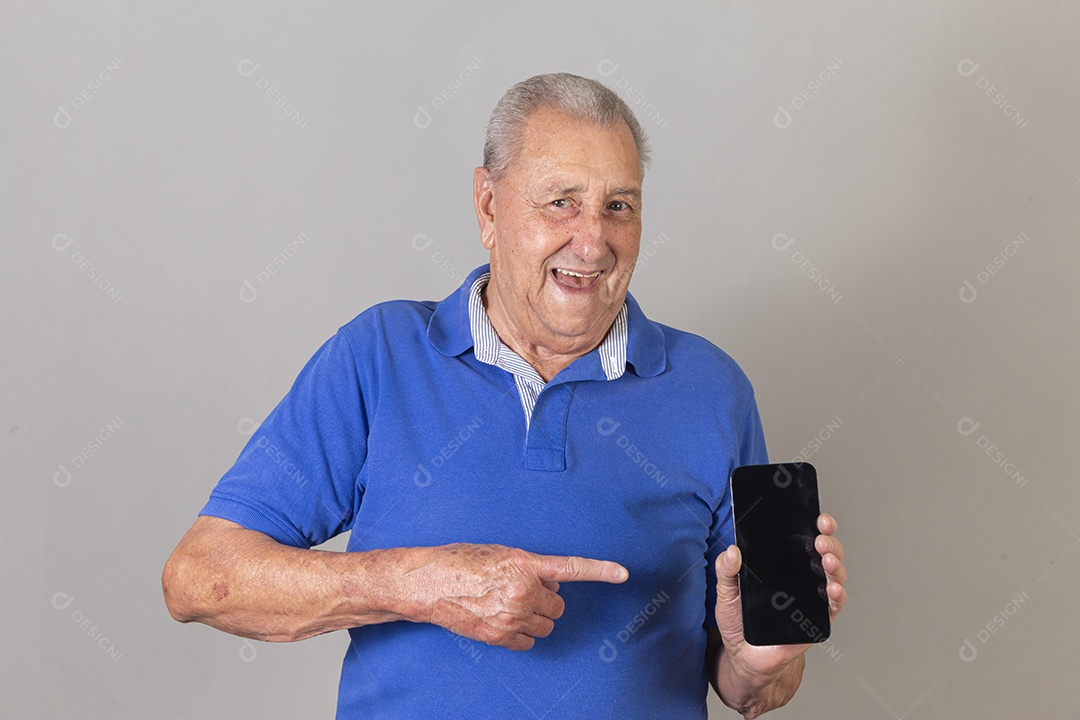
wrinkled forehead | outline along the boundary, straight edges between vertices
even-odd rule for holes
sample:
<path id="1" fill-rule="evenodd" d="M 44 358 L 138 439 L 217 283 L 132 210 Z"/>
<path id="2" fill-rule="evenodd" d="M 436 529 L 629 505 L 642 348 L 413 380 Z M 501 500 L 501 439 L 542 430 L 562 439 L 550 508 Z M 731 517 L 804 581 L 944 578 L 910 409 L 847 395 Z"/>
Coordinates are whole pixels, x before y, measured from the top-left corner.
<path id="1" fill-rule="evenodd" d="M 560 176 L 589 175 L 620 186 L 640 187 L 641 169 L 636 145 L 629 127 L 621 118 L 611 123 L 599 123 L 591 120 L 578 118 L 553 108 L 540 108 L 530 115 L 517 141 L 510 168 L 517 166 L 521 180 L 552 182 Z"/>

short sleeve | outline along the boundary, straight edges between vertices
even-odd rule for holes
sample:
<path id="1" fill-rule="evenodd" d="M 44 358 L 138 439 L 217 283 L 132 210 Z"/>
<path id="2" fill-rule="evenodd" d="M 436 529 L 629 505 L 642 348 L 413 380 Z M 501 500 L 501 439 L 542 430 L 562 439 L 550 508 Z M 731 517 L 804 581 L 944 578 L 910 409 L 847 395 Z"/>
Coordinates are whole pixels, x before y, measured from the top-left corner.
<path id="1" fill-rule="evenodd" d="M 728 478 L 724 478 L 725 487 L 723 500 L 719 505 L 714 516 L 709 541 L 709 548 L 706 554 L 706 607 L 705 620 L 707 626 L 715 627 L 716 581 L 715 563 L 718 556 L 734 542 L 734 532 Z M 763 429 L 755 399 L 751 394 L 741 427 L 735 428 L 738 439 L 736 456 L 729 472 L 736 467 L 743 465 L 768 464 L 768 458 Z"/>
<path id="2" fill-rule="evenodd" d="M 357 481 L 367 454 L 368 421 L 356 356 L 347 334 L 339 329 L 304 366 L 288 393 L 255 431 L 234 464 L 218 482 L 200 515 L 221 517 L 270 536 L 281 543 L 298 547 L 311 547 L 329 539 L 350 527 L 363 492 Z"/>

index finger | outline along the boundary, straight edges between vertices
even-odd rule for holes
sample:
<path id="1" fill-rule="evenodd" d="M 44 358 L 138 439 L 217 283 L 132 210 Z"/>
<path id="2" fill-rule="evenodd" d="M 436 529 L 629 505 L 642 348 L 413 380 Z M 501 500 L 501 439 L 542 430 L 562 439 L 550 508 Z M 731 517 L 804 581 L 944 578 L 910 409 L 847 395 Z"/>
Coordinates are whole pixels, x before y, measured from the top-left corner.
<path id="1" fill-rule="evenodd" d="M 621 583 L 627 580 L 629 574 L 625 567 L 615 562 L 572 556 L 535 555 L 537 572 L 542 581 L 567 582 L 596 582 Z"/>

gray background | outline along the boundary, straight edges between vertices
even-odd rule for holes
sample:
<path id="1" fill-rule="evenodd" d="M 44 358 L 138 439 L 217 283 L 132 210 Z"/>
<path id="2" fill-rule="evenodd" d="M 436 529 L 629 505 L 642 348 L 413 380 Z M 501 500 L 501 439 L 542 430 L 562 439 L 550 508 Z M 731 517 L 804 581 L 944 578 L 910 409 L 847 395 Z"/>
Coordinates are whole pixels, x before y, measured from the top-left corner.
<path id="1" fill-rule="evenodd" d="M 360 6 L 158 0 L 151 2 L 3 2 L 0 36 L 0 193 L 4 498 L 0 508 L 4 614 L 0 639 L 0 717 L 121 718 L 331 717 L 345 632 L 286 646 L 259 644 L 169 619 L 159 592 L 160 568 L 216 482 L 319 344 L 363 308 L 387 298 L 444 298 L 483 257 L 471 204 L 471 180 L 491 106 L 510 84 L 538 72 L 569 71 L 603 79 L 626 97 L 653 138 L 656 163 L 647 177 L 642 261 L 631 288 L 652 318 L 708 337 L 736 358 L 755 384 L 773 461 L 792 459 L 817 436 L 824 508 L 836 515 L 848 553 L 850 599 L 827 650 L 812 648 L 802 690 L 776 718 L 1077 717 L 1080 490 L 1067 440 L 1078 430 L 1079 195 L 1077 4 L 879 0 L 873 2 L 660 4 L 651 9 L 612 3 L 527 2 Z M 713 698 L 714 717 L 734 716 Z"/>

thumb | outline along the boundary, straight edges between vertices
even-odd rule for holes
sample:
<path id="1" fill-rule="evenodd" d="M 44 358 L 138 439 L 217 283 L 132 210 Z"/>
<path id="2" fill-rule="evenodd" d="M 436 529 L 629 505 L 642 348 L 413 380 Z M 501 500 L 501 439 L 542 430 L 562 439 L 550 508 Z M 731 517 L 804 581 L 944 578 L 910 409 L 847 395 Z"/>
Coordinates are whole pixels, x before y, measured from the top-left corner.
<path id="1" fill-rule="evenodd" d="M 741 567 L 741 554 L 737 546 L 732 545 L 717 557 L 716 564 L 717 586 L 717 601 L 715 609 L 715 617 L 724 645 L 733 651 L 742 644 L 742 612 L 738 580 L 738 574 Z"/>
<path id="2" fill-rule="evenodd" d="M 731 545 L 717 557 L 715 568 L 717 577 L 717 595 L 718 605 L 723 605 L 739 601 L 738 573 L 741 567 L 741 552 L 737 546 Z"/>

